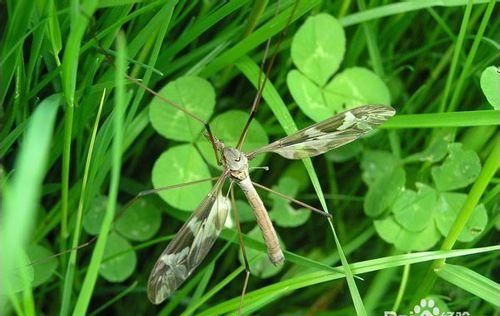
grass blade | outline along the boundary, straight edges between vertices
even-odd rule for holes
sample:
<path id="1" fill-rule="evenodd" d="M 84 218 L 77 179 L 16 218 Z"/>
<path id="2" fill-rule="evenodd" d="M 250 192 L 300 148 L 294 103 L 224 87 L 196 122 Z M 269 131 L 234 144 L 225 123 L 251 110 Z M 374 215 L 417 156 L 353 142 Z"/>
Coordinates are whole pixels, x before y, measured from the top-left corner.
<path id="1" fill-rule="evenodd" d="M 75 232 L 73 236 L 72 249 L 66 269 L 66 274 L 64 280 L 63 292 L 60 315 L 66 315 L 69 313 L 69 309 L 76 266 L 76 259 L 82 226 L 82 221 L 87 182 L 88 182 L 88 176 L 91 165 L 96 136 L 104 102 L 106 91 L 104 91 L 102 97 L 100 105 L 97 113 L 93 130 L 89 145 L 88 153 L 87 155 L 80 196 L 76 217 L 76 221 L 74 229 Z"/>
<path id="2" fill-rule="evenodd" d="M 111 178 L 108 203 L 105 216 L 101 228 L 84 281 L 83 280 L 82 289 L 77 300 L 73 315 L 86 315 L 91 297 L 94 289 L 103 255 L 109 231 L 110 231 L 116 208 L 120 175 L 123 140 L 123 124 L 126 100 L 125 93 L 125 79 L 126 61 L 125 40 L 124 36 L 121 32 L 117 39 L 118 52 L 117 65 L 117 71 L 115 79 L 116 90 L 115 93 L 115 104 L 112 116 L 114 127 L 114 137 L 112 145 L 112 163 Z"/>
<path id="3" fill-rule="evenodd" d="M 1 224 L 2 256 L 2 293 L 10 293 L 15 284 L 9 282 L 10 277 L 9 273 L 18 270 L 23 280 L 27 282 L 28 270 L 25 258 L 26 247 L 32 232 L 39 207 L 39 201 L 41 194 L 43 180 L 45 175 L 57 110 L 61 99 L 61 95 L 53 95 L 44 100 L 35 110 L 29 121 L 22 147 L 15 164 L 15 172 L 10 180 L 4 185 L 3 192 L 5 203 Z M 34 315 L 34 304 L 30 286 L 24 292 L 25 315 Z"/>
<path id="4" fill-rule="evenodd" d="M 494 281 L 485 277 L 474 271 L 465 267 L 456 265 L 445 264 L 442 268 L 437 270 L 436 273 L 439 277 L 451 283 L 464 290 L 469 292 L 494 305 L 500 308 L 500 303 L 498 299 L 498 296 L 500 292 L 500 285 Z"/>

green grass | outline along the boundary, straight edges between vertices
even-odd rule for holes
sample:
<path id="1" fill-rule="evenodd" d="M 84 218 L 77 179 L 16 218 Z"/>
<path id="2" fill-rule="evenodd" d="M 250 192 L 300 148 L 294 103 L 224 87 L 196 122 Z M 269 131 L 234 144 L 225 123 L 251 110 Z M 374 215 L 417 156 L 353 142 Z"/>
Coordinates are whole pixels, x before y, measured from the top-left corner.
<path id="1" fill-rule="evenodd" d="M 146 282 L 155 260 L 189 214 L 182 205 L 168 204 L 159 196 L 148 196 L 122 214 L 122 206 L 139 192 L 153 187 L 152 175 L 177 183 L 200 179 L 196 174 L 182 174 L 182 179 L 172 178 L 171 166 L 161 166 L 160 155 L 182 145 L 202 161 L 212 159 L 205 138 L 198 133 L 165 138 L 150 113 L 151 95 L 125 77 L 125 72 L 156 92 L 185 74 L 206 79 L 215 91 L 214 110 L 196 87 L 188 87 L 175 102 L 183 106 L 193 103 L 213 122 L 230 110 L 248 113 L 255 94 L 266 41 L 272 36 L 275 45 L 280 33 L 287 28 L 263 93 L 263 101 L 254 121 L 271 141 L 309 125 L 320 111 L 311 108 L 314 102 L 322 103 L 331 114 L 355 100 L 390 103 L 398 114 L 381 127 L 378 133 L 340 149 L 302 162 L 293 162 L 276 155 L 266 155 L 260 165 L 271 169 L 251 171 L 253 180 L 269 187 L 284 189 L 295 198 L 332 213 L 333 222 L 286 203 L 278 203 L 266 191 L 259 191 L 277 223 L 277 230 L 285 248 L 286 263 L 281 269 L 270 266 L 260 235 L 248 234 L 256 225 L 240 191 L 235 194 L 252 271 L 242 311 L 246 314 L 376 315 L 390 309 L 407 314 L 422 298 L 432 297 L 441 309 L 478 315 L 493 315 L 498 308 L 497 251 L 499 192 L 500 113 L 487 102 L 493 99 L 480 78 L 487 66 L 499 66 L 500 26 L 496 1 L 432 0 L 390 3 L 386 1 L 301 1 L 281 0 L 278 12 L 276 2 L 234 0 L 226 3 L 198 1 L 135 1 L 126 0 L 47 2 L 20 0 L 0 3 L 0 194 L 2 267 L 0 305 L 4 315 L 153 315 L 221 315 L 238 311 L 244 275 L 236 228 L 224 230 L 209 256 L 173 297 L 156 307 L 146 299 Z M 317 29 L 317 42 L 297 47 L 309 57 L 315 44 L 340 63 L 323 83 L 305 94 L 295 88 L 322 81 L 293 55 L 294 36 L 309 17 L 323 13 L 336 17 L 345 34 L 326 32 L 330 28 Z M 192 131 L 188 118 L 171 111 L 159 124 L 167 130 L 172 123 Z M 206 195 L 203 184 L 169 190 L 181 196 Z M 197 160 L 192 157 L 179 157 L 174 166 L 183 172 Z M 352 66 L 370 69 L 376 76 L 361 76 L 343 72 Z M 215 177 L 219 173 L 210 161 L 194 168 Z M 340 43 L 345 35 L 345 53 L 327 51 Z M 412 222 L 426 221 L 425 229 L 413 230 Z M 245 122 L 232 121 L 223 123 L 236 130 Z M 353 85 L 333 82 L 343 74 Z M 118 236 L 118 243 L 108 242 L 109 232 Z M 292 72 L 299 75 L 294 87 L 289 79 Z M 96 236 L 96 241 L 85 247 L 77 247 Z M 304 219 L 286 222 L 287 217 L 297 215 Z M 332 66 L 318 59 L 321 70 Z M 33 246 L 43 246 L 45 253 L 35 252 Z M 260 142 L 250 134 L 248 144 Z"/>

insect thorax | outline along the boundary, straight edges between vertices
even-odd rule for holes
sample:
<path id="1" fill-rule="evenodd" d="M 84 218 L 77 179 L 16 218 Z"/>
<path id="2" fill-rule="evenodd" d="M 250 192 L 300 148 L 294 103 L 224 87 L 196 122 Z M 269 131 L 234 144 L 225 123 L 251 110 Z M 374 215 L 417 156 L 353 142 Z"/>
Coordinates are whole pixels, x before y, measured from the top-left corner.
<path id="1" fill-rule="evenodd" d="M 226 169 L 229 170 L 231 177 L 237 181 L 241 181 L 248 177 L 249 174 L 248 169 L 248 160 L 245 154 L 237 149 L 232 147 L 224 147 L 221 151 L 222 156 Z"/>

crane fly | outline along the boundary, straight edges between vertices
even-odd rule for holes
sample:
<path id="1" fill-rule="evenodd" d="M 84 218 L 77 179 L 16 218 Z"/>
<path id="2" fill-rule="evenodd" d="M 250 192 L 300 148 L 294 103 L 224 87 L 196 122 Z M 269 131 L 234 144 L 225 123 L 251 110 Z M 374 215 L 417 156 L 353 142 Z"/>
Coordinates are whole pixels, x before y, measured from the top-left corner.
<path id="1" fill-rule="evenodd" d="M 241 152 L 241 143 L 235 148 L 228 146 L 214 136 L 210 135 L 209 140 L 213 142 L 214 147 L 220 158 L 223 170 L 220 176 L 211 190 L 159 257 L 154 266 L 148 280 L 147 291 L 149 300 L 155 304 L 159 304 L 166 299 L 189 277 L 207 255 L 224 226 L 228 213 L 228 206 L 220 193 L 224 184 L 228 180 L 239 186 L 245 195 L 252 209 L 264 239 L 269 259 L 275 265 L 281 264 L 285 259 L 279 243 L 277 235 L 267 211 L 250 178 L 248 162 L 257 155 L 264 153 L 276 153 L 288 159 L 299 159 L 316 156 L 353 141 L 368 133 L 394 115 L 395 111 L 392 107 L 380 105 L 364 105 L 337 114 L 321 122 L 317 123 L 248 153 Z"/>

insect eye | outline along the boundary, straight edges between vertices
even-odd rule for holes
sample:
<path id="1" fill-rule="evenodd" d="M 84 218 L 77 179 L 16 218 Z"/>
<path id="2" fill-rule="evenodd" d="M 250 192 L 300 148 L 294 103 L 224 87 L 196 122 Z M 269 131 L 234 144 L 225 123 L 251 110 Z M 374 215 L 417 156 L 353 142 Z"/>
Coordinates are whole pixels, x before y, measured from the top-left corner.
<path id="1" fill-rule="evenodd" d="M 238 158 L 234 160 L 237 162 L 239 162 L 241 160 L 241 156 L 238 156 Z"/>

